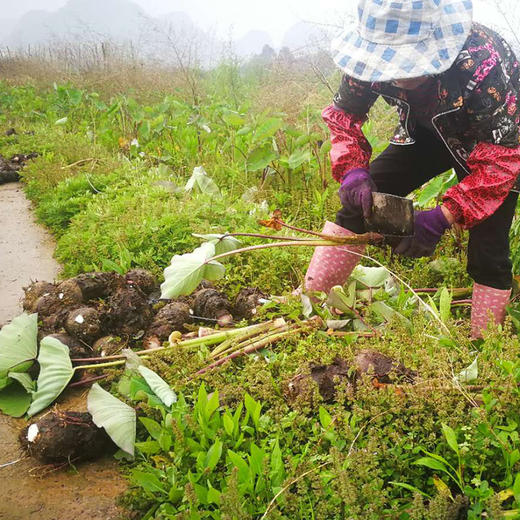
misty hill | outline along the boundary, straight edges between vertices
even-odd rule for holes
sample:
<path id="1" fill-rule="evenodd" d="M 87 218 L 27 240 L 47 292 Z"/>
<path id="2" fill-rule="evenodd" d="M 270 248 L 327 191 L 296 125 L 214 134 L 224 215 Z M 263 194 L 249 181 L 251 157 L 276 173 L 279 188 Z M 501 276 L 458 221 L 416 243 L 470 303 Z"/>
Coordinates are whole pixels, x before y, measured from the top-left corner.
<path id="1" fill-rule="evenodd" d="M 287 47 L 294 51 L 311 49 L 318 45 L 322 46 L 327 45 L 327 32 L 321 27 L 308 22 L 299 22 L 291 27 L 285 34 L 282 43 L 282 47 Z"/>
<path id="2" fill-rule="evenodd" d="M 268 32 L 259 30 L 253 30 L 255 31 L 250 31 L 234 43 L 234 48 L 237 55 L 244 57 L 248 57 L 252 55 L 260 54 L 265 45 L 274 46 L 272 38 Z"/>

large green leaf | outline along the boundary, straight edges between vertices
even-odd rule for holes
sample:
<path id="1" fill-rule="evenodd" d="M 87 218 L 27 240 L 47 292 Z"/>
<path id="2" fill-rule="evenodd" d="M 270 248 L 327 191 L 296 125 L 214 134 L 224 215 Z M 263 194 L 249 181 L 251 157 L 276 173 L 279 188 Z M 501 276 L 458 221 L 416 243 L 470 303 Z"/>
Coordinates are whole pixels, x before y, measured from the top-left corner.
<path id="1" fill-rule="evenodd" d="M 213 281 L 219 279 L 225 274 L 225 267 L 221 264 L 215 261 L 206 263 L 206 261 L 215 255 L 215 248 L 214 244 L 208 242 L 203 244 L 191 253 L 180 255 L 176 255 L 172 258 L 171 265 L 165 269 L 164 274 L 165 281 L 161 284 L 161 298 L 173 298 L 183 295 L 188 295 L 192 293 L 203 279 Z"/>
<path id="2" fill-rule="evenodd" d="M 165 381 L 157 374 L 155 372 L 144 366 L 139 366 L 137 369 L 142 376 L 153 391 L 166 406 L 170 406 L 177 401 L 177 397 L 175 393 Z"/>
<path id="3" fill-rule="evenodd" d="M 104 428 L 113 441 L 120 449 L 133 456 L 134 452 L 136 432 L 136 414 L 135 410 L 112 395 L 102 389 L 97 383 L 94 384 L 89 392 L 87 400 L 87 408 L 92 417 L 93 421 L 96 426 Z"/>
<path id="4" fill-rule="evenodd" d="M 200 238 L 211 243 L 215 246 L 215 255 L 219 255 L 225 253 L 236 250 L 242 246 L 242 242 L 235 237 L 224 234 L 193 234 L 194 237 Z"/>
<path id="5" fill-rule="evenodd" d="M 461 371 L 458 375 L 454 376 L 455 381 L 462 383 L 469 383 L 475 381 L 478 377 L 478 355 L 473 362 L 466 368 Z"/>
<path id="6" fill-rule="evenodd" d="M 37 352 L 37 314 L 33 314 L 29 315 L 24 313 L 14 319 L 0 330 L 0 379 L 5 378 L 8 372 L 15 368 L 19 369 L 22 364 L 30 362 L 36 358 Z M 29 363 L 26 368 L 30 367 Z"/>
<path id="7" fill-rule="evenodd" d="M 330 291 L 327 301 L 327 305 L 331 308 L 337 309 L 344 313 L 353 316 L 355 315 L 353 311 L 356 303 L 356 283 L 354 282 L 349 285 L 346 291 L 343 286 L 334 286 Z"/>
<path id="8" fill-rule="evenodd" d="M 249 171 L 264 170 L 273 160 L 277 159 L 278 155 L 270 144 L 266 144 L 253 150 L 250 154 L 247 159 L 247 167 Z"/>
<path id="9" fill-rule="evenodd" d="M 62 392 L 68 384 L 74 373 L 74 369 L 71 362 L 69 352 L 69 348 L 57 339 L 52 337 L 47 336 L 40 342 L 40 351 L 38 357 L 38 362 L 40 366 L 40 372 L 37 381 L 37 389 L 33 397 L 33 401 L 28 411 L 28 415 L 32 416 L 45 408 L 55 400 Z"/>
<path id="10" fill-rule="evenodd" d="M 309 161 L 311 157 L 310 150 L 300 149 L 292 153 L 288 160 L 288 165 L 290 169 L 296 169 L 304 163 Z"/>
<path id="11" fill-rule="evenodd" d="M 21 384 L 14 382 L 0 392 L 0 410 L 5 414 L 15 417 L 19 417 L 23 416 L 29 407 L 31 400 L 31 394 L 28 393 Z"/>
<path id="12" fill-rule="evenodd" d="M 388 280 L 391 276 L 389 272 L 386 268 L 382 267 L 373 267 L 357 266 L 352 273 L 351 276 L 352 279 L 356 280 L 366 287 L 375 288 L 384 286 L 386 280 Z"/>
<path id="13" fill-rule="evenodd" d="M 283 125 L 283 119 L 279 118 L 269 118 L 255 129 L 254 138 L 257 141 L 261 141 L 269 137 L 272 137 Z"/>
<path id="14" fill-rule="evenodd" d="M 193 173 L 191 177 L 188 181 L 185 187 L 185 191 L 190 192 L 197 188 L 201 193 L 212 195 L 215 196 L 220 196 L 221 194 L 219 189 L 215 182 L 210 178 L 205 170 L 202 166 L 198 166 L 200 167 L 195 167 Z"/>
<path id="15" fill-rule="evenodd" d="M 28 393 L 33 393 L 36 388 L 36 384 L 29 374 L 25 373 L 9 372 L 8 377 L 16 381 L 22 385 Z"/>

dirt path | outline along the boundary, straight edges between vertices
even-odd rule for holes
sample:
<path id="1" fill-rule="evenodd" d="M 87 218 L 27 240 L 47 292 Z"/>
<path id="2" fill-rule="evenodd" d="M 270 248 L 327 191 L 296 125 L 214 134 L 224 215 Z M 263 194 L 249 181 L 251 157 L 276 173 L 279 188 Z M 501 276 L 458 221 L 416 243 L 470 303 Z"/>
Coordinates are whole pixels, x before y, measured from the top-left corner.
<path id="1" fill-rule="evenodd" d="M 125 489 L 125 484 L 118 471 L 117 463 L 111 458 L 96 462 L 79 465 L 75 470 L 50 471 L 48 467 L 38 467 L 38 463 L 32 459 L 26 458 L 12 465 L 1 467 L 7 463 L 16 461 L 24 456 L 20 449 L 17 438 L 19 431 L 26 421 L 0 416 L 0 520 L 113 520 L 124 517 L 115 505 L 116 497 Z M 7 322 L 21 312 L 20 301 L 23 294 L 22 288 L 33 279 L 53 281 L 59 270 L 59 266 L 53 258 L 54 244 L 51 237 L 35 222 L 30 209 L 30 204 L 25 197 L 20 185 L 14 183 L 0 186 L 0 286 L 0 325 Z M 62 409 L 85 410 L 85 399 L 82 391 L 75 391 L 61 400 Z"/>

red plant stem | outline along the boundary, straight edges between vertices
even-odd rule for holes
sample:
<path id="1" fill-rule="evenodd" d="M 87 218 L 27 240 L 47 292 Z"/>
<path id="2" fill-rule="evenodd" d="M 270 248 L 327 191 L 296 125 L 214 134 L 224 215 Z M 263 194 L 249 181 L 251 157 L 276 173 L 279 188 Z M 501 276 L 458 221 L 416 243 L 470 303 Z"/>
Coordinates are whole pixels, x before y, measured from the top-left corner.
<path id="1" fill-rule="evenodd" d="M 331 332 L 327 332 L 328 337 L 329 336 L 336 337 L 342 337 L 355 336 L 371 338 L 369 337 L 375 337 L 378 335 L 374 332 L 361 332 L 351 331 L 347 332 L 337 331 L 333 331 Z"/>
<path id="2" fill-rule="evenodd" d="M 304 241 L 309 239 L 301 237 L 295 237 L 276 235 L 268 235 L 253 233 L 227 233 L 223 236 L 240 237 L 249 237 L 267 239 L 281 240 L 280 239 L 295 241 Z"/>
<path id="3" fill-rule="evenodd" d="M 99 375 L 101 376 L 97 376 L 86 379 L 83 379 L 68 385 L 68 388 L 80 387 L 85 386 L 94 382 L 104 379 L 109 376 L 105 375 Z"/>
<path id="4" fill-rule="evenodd" d="M 453 306 L 462 305 L 472 305 L 472 300 L 470 299 L 465 299 L 463 300 L 458 300 L 452 301 L 451 305 Z"/>
<path id="5" fill-rule="evenodd" d="M 329 247 L 341 245 L 352 245 L 379 244 L 383 239 L 382 235 L 375 233 L 367 233 L 357 235 L 338 237 L 327 236 L 326 240 L 315 241 L 311 240 L 307 240 L 287 242 L 278 242 L 270 244 L 262 244 L 238 249 L 212 257 L 206 260 L 205 264 L 240 253 L 270 248 L 281 247 L 298 247 L 302 246 L 315 247 Z"/>
<path id="6" fill-rule="evenodd" d="M 417 293 L 425 293 L 434 294 L 439 291 L 440 288 L 414 288 L 413 291 Z M 448 290 L 454 294 L 461 294 L 470 293 L 472 292 L 472 288 L 451 288 Z"/>

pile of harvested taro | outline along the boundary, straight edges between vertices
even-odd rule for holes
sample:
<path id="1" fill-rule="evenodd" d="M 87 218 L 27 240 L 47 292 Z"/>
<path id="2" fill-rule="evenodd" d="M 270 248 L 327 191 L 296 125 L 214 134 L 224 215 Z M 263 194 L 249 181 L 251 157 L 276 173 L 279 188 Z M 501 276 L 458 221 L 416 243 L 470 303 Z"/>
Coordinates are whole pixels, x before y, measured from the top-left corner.
<path id="1" fill-rule="evenodd" d="M 16 182 L 20 180 L 20 172 L 27 161 L 38 156 L 35 152 L 30 154 L 14 154 L 11 158 L 7 159 L 0 155 L 0 184 L 12 182 Z"/>
<path id="2" fill-rule="evenodd" d="M 251 318 L 266 297 L 259 289 L 241 289 L 233 305 L 224 294 L 206 282 L 191 296 L 173 300 L 160 299 L 156 278 L 150 272 L 140 269 L 133 269 L 124 276 L 114 272 L 95 272 L 82 274 L 57 284 L 39 281 L 24 289 L 23 307 L 25 311 L 37 313 L 40 322 L 39 338 L 54 334 L 70 349 L 72 358 L 91 357 L 95 354 L 105 356 L 117 354 L 124 348 L 142 346 L 146 349 L 159 348 L 174 330 L 188 335 L 198 330 L 197 323 L 204 323 L 208 325 L 230 326 L 236 321 Z"/>
<path id="3" fill-rule="evenodd" d="M 232 304 L 223 293 L 204 281 L 192 296 L 169 300 L 161 299 L 156 278 L 146 270 L 134 269 L 123 275 L 113 272 L 85 273 L 59 283 L 35 282 L 25 289 L 23 307 L 26 312 L 0 331 L 0 336 L 18 339 L 12 332 L 24 321 L 28 331 L 32 328 L 34 347 L 30 366 L 25 373 L 8 373 L 31 394 L 31 398 L 16 416 L 34 415 L 49 406 L 67 386 L 88 386 L 106 375 L 87 376 L 84 369 L 113 365 L 123 366 L 127 362 L 179 345 L 203 344 L 214 347 L 208 354 L 208 364 L 194 375 L 203 374 L 241 355 L 253 353 L 282 339 L 324 327 L 325 323 L 318 316 L 296 323 L 288 323 L 282 318 L 240 327 L 235 326 L 237 322 L 254 318 L 260 305 L 266 302 L 267 296 L 255 288 L 242 289 Z M 118 442 L 101 416 L 106 413 L 104 404 L 95 412 L 89 405 L 89 412 L 66 411 L 55 409 L 27 425 L 20 433 L 20 441 L 29 454 L 44 463 L 61 464 L 95 458 L 118 448 L 133 454 L 133 444 L 128 448 L 126 438 Z M 339 385 L 354 392 L 361 378 L 369 377 L 375 388 L 394 383 L 396 392 L 401 392 L 401 384 L 413 384 L 417 374 L 391 358 L 371 350 L 361 350 L 351 362 L 338 358 L 330 365 L 312 365 L 286 382 L 284 396 L 290 402 L 312 398 L 313 387 L 317 389 L 325 402 L 334 400 Z M 142 365 L 139 371 L 151 388 L 158 381 L 168 400 L 171 389 L 157 374 Z M 104 393 L 100 398 L 118 402 L 117 406 L 128 407 L 95 384 L 88 395 Z M 0 385 L 5 374 L 0 369 Z M 39 378 L 35 383 L 30 376 Z"/>

